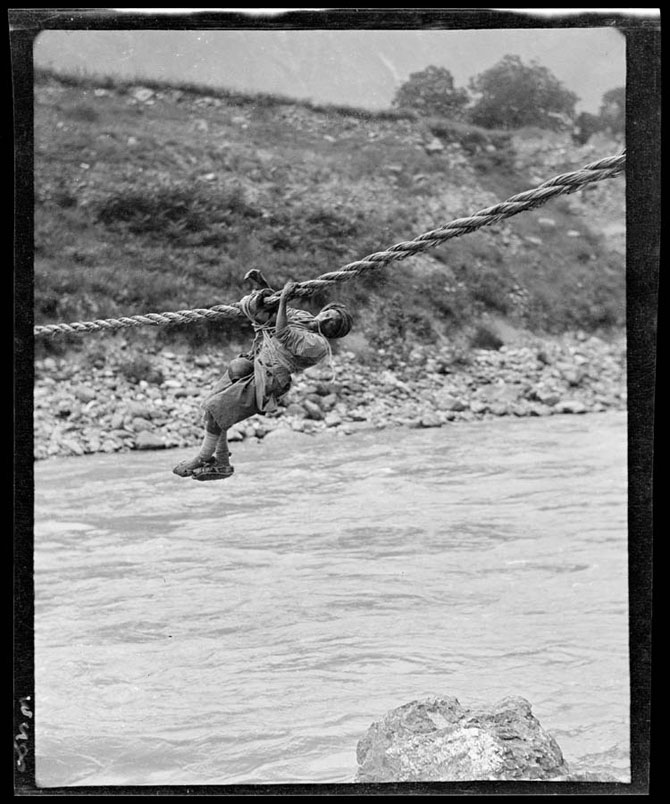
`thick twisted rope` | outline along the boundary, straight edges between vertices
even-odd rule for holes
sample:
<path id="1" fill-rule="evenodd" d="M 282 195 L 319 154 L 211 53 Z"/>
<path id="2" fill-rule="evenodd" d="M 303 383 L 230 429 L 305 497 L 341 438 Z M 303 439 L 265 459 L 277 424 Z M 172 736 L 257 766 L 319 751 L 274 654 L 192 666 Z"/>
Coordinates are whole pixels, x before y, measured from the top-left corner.
<path id="1" fill-rule="evenodd" d="M 298 284 L 291 296 L 309 296 L 333 284 L 347 281 L 365 271 L 381 267 L 392 262 L 401 260 L 439 245 L 449 239 L 465 234 L 541 205 L 558 196 L 573 193 L 588 184 L 616 176 L 625 170 L 625 152 L 589 164 L 576 171 L 559 175 L 530 190 L 523 192 L 493 206 L 475 213 L 469 217 L 457 219 L 408 241 L 398 243 L 383 251 L 371 254 L 360 260 L 347 264 L 341 269 Z M 230 305 L 220 305 L 209 308 L 146 314 L 120 318 L 37 326 L 33 329 L 35 336 L 65 333 L 69 334 L 152 325 L 157 326 L 224 317 L 243 317 L 238 303 Z M 280 294 L 278 292 L 268 297 L 266 303 L 278 302 Z"/>
<path id="2" fill-rule="evenodd" d="M 137 327 L 147 325 L 161 326 L 171 324 L 181 324 L 206 319 L 218 319 L 222 317 L 242 317 L 240 306 L 236 305 L 220 305 L 209 308 L 199 308 L 173 312 L 151 313 L 113 319 L 100 319 L 84 322 L 77 322 L 35 326 L 34 335 L 77 334 L 87 332 Z"/>

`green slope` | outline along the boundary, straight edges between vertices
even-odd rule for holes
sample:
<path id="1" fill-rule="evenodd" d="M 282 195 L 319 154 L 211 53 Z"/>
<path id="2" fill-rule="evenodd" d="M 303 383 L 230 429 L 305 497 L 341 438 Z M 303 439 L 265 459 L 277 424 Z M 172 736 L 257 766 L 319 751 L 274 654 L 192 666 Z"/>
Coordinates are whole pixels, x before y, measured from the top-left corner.
<path id="1" fill-rule="evenodd" d="M 212 306 L 237 301 L 248 289 L 241 278 L 250 267 L 261 268 L 275 285 L 309 279 L 502 200 L 557 174 L 586 164 L 581 151 L 546 142 L 542 165 L 519 155 L 516 136 L 399 115 L 291 102 L 283 98 L 225 93 L 197 87 L 125 84 L 85 76 L 65 77 L 39 72 L 35 90 L 35 321 L 40 324 Z M 501 223 L 452 240 L 427 253 L 366 274 L 309 303 L 312 307 L 336 298 L 351 304 L 360 323 L 359 329 L 373 345 L 434 340 L 457 333 L 478 333 L 492 317 L 533 331 L 598 330 L 624 325 L 625 272 L 623 254 L 607 240 L 608 225 L 621 226 L 623 180 L 615 179 L 609 187 L 594 188 Z M 220 322 L 162 328 L 160 339 L 237 338 L 240 325 L 225 318 Z"/>

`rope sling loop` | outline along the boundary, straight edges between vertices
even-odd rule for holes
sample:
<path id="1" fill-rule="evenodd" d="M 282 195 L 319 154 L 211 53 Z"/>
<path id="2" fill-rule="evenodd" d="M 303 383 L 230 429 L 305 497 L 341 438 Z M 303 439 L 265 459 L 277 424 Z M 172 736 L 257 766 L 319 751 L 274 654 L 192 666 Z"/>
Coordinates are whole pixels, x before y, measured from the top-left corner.
<path id="1" fill-rule="evenodd" d="M 469 217 L 456 219 L 436 229 L 418 236 L 412 240 L 395 244 L 384 251 L 373 253 L 360 260 L 347 264 L 341 269 L 298 284 L 292 293 L 293 297 L 306 297 L 324 289 L 330 285 L 348 280 L 364 272 L 408 257 L 437 246 L 451 238 L 472 232 L 484 226 L 493 224 L 524 211 L 538 207 L 561 195 L 573 193 L 588 184 L 617 176 L 625 170 L 626 155 L 624 151 L 620 154 L 591 163 L 576 171 L 559 175 L 530 190 L 523 192 L 493 206 L 475 213 Z M 34 327 L 34 336 L 70 334 L 152 325 L 157 326 L 223 317 L 238 318 L 244 317 L 238 302 L 231 305 L 219 305 L 208 308 L 138 315 L 127 317 L 61 324 L 41 325 Z M 268 296 L 267 302 L 279 302 L 280 292 Z"/>

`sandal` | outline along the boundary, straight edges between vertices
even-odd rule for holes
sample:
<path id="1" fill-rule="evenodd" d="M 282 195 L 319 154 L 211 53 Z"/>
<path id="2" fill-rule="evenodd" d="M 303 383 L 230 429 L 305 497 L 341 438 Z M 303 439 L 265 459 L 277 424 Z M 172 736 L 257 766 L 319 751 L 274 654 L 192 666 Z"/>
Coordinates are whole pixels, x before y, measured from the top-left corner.
<path id="1" fill-rule="evenodd" d="M 187 477 L 191 476 L 195 470 L 207 467 L 214 463 L 214 457 L 203 459 L 197 456 L 195 458 L 183 461 L 176 465 L 173 470 L 173 473 L 183 477 Z"/>
<path id="2" fill-rule="evenodd" d="M 211 464 L 211 465 L 199 467 L 192 472 L 192 479 L 203 481 L 225 479 L 231 476 L 234 472 L 234 467 L 230 465 L 220 464 Z"/>

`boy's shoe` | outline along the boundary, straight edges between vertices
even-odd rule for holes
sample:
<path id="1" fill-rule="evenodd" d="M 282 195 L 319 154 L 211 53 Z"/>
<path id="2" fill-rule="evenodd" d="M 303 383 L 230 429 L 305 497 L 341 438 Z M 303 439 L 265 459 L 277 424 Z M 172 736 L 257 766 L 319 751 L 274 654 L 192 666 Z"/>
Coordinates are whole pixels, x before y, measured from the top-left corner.
<path id="1" fill-rule="evenodd" d="M 230 465 L 213 463 L 208 465 L 197 468 L 192 473 L 192 479 L 203 481 L 215 480 L 229 478 L 234 472 L 234 467 Z"/>
<path id="2" fill-rule="evenodd" d="M 203 459 L 197 456 L 195 458 L 183 461 L 176 465 L 173 470 L 173 473 L 183 477 L 187 477 L 191 476 L 195 470 L 212 465 L 215 461 L 214 457 Z"/>

